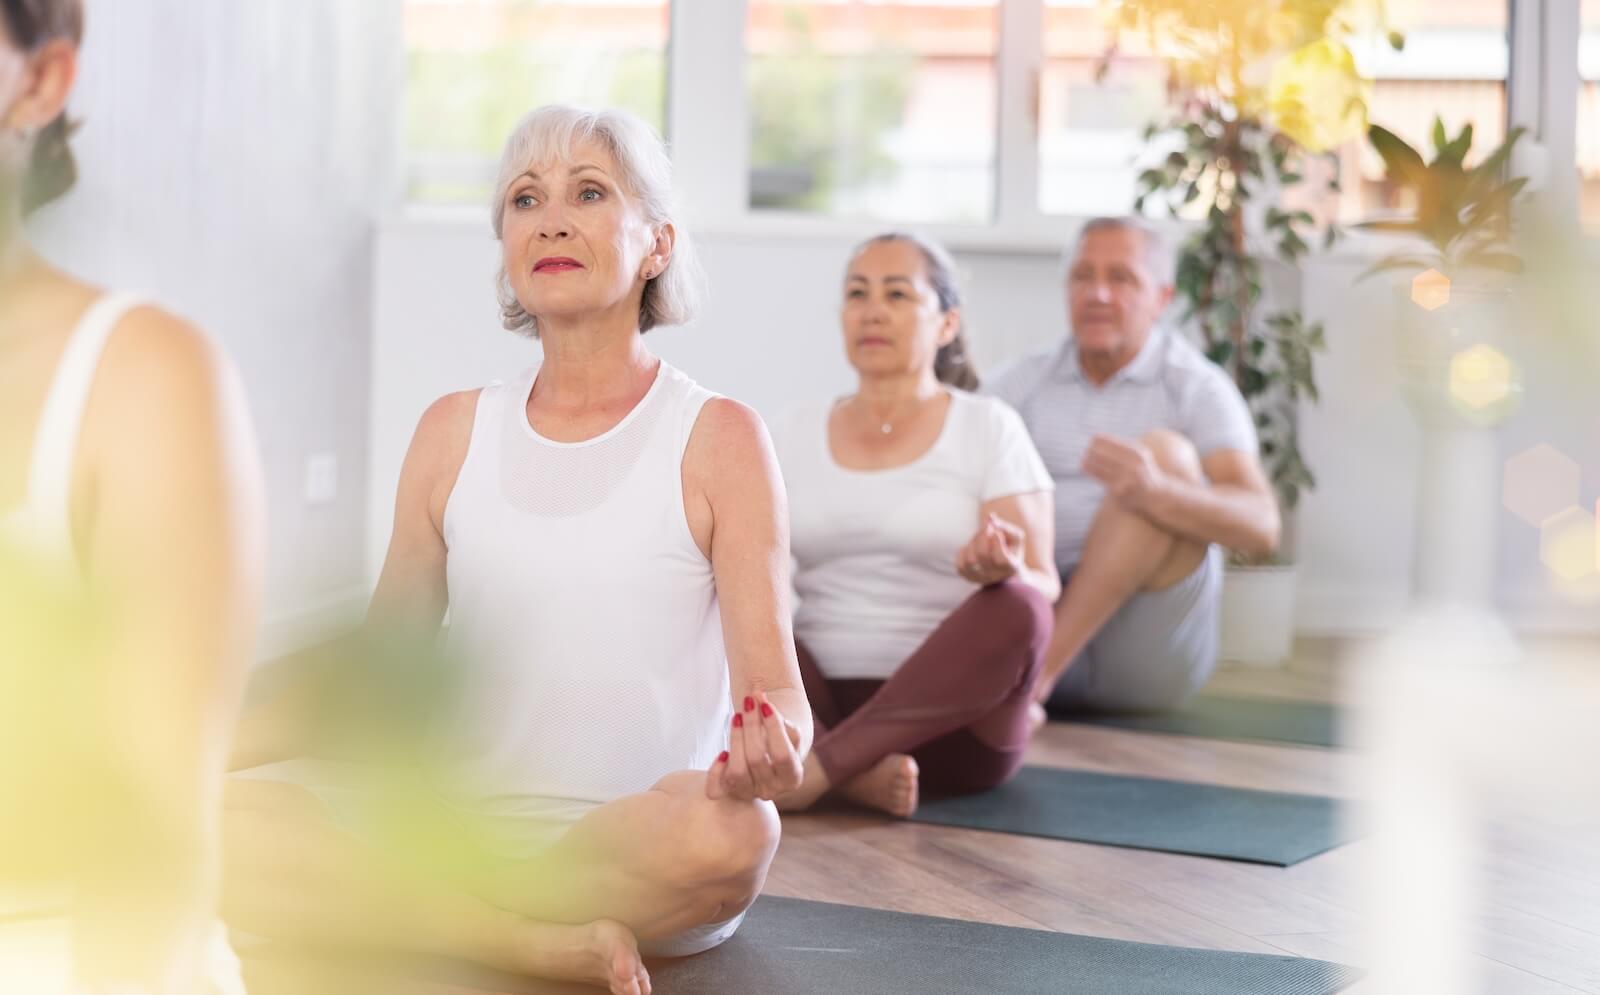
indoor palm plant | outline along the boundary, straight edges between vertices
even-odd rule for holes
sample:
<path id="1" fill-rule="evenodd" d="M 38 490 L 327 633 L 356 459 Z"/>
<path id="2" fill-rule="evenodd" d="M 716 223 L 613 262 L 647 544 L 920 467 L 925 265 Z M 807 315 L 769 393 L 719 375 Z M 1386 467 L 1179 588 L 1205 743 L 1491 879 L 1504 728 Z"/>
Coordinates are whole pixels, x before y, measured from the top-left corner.
<path id="1" fill-rule="evenodd" d="M 1338 191 L 1337 164 L 1328 150 L 1360 133 L 1365 125 L 1367 89 L 1347 42 L 1354 36 L 1384 29 L 1384 6 L 1372 0 L 1123 0 L 1112 5 L 1117 30 L 1143 32 L 1171 64 L 1172 111 L 1145 131 L 1151 147 L 1165 155 L 1139 176 L 1136 211 L 1154 203 L 1193 225 L 1179 252 L 1176 287 L 1181 319 L 1196 326 L 1207 355 L 1228 372 L 1249 405 L 1256 422 L 1262 458 L 1287 522 L 1315 478 L 1301 451 L 1295 414 L 1300 403 L 1318 400 L 1314 359 L 1325 346 L 1323 325 L 1305 320 L 1289 284 L 1313 244 L 1330 245 L 1339 235 L 1333 224 L 1308 208 L 1316 186 Z M 1224 604 L 1224 658 L 1274 663 L 1288 658 L 1293 634 L 1294 575 L 1291 546 L 1270 563 L 1233 557 Z"/>

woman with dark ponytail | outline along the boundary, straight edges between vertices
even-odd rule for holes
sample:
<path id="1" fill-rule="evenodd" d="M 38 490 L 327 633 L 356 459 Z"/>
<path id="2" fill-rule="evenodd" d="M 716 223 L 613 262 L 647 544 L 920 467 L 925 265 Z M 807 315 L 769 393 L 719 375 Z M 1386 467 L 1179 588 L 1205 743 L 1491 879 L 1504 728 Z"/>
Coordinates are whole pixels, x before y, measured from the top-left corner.
<path id="1" fill-rule="evenodd" d="M 0 764 L 0 992 L 45 995 L 116 991 L 155 995 L 239 995 L 243 984 L 217 915 L 223 771 L 253 635 L 262 556 L 259 470 L 237 379 L 214 345 L 197 330 L 134 296 L 94 288 L 46 261 L 26 244 L 25 217 L 69 192 L 76 176 L 65 106 L 75 78 L 83 24 L 82 0 L 0 0 Z"/>
<path id="2" fill-rule="evenodd" d="M 789 498 L 798 609 L 793 627 L 816 735 L 801 787 L 778 800 L 780 810 L 803 810 L 830 792 L 903 817 L 915 810 L 920 790 L 944 795 L 985 790 L 1006 781 L 1018 768 L 1029 735 L 1029 687 L 1048 639 L 1059 582 L 1052 563 L 1053 485 L 1018 415 L 996 399 L 974 395 L 978 377 L 968 355 L 954 264 L 941 246 L 913 235 L 892 232 L 869 240 L 855 250 L 847 271 L 841 315 L 847 357 L 860 378 L 854 394 L 800 408 L 781 424 L 774 436 Z"/>

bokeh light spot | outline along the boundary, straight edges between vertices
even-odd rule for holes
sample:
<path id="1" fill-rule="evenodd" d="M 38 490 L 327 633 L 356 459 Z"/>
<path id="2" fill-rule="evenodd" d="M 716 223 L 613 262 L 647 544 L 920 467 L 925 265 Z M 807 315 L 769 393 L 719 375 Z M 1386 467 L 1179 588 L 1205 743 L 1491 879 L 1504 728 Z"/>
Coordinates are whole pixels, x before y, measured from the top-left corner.
<path id="1" fill-rule="evenodd" d="M 1574 506 L 1547 520 L 1541 528 L 1540 546 L 1541 562 L 1561 581 L 1575 582 L 1584 580 L 1597 572 L 1597 538 L 1595 517 L 1586 510 Z"/>
<path id="2" fill-rule="evenodd" d="M 1432 311 L 1447 304 L 1450 298 L 1450 279 L 1435 269 L 1429 269 L 1415 276 L 1412 283 L 1412 298 L 1415 303 L 1426 310 Z"/>
<path id="3" fill-rule="evenodd" d="M 1482 410 L 1506 400 L 1513 389 L 1515 371 L 1509 359 L 1491 346 L 1480 344 L 1456 354 L 1451 360 L 1449 378 L 1451 396 L 1459 403 L 1472 410 Z"/>
<path id="4" fill-rule="evenodd" d="M 1530 525 L 1537 527 L 1560 512 L 1578 506 L 1581 470 L 1575 461 L 1550 444 L 1540 444 L 1517 454 L 1507 461 L 1503 475 L 1502 499 L 1505 507 Z"/>

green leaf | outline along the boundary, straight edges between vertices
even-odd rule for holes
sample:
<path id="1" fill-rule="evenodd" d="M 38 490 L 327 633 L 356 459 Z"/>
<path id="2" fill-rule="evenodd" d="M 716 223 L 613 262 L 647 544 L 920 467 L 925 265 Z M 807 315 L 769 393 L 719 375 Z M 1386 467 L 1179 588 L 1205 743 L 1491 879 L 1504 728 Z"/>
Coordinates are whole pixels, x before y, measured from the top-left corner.
<path id="1" fill-rule="evenodd" d="M 1369 140 L 1384 161 L 1390 179 L 1398 184 L 1415 186 L 1425 181 L 1427 176 L 1427 168 L 1420 154 L 1396 135 L 1379 125 L 1371 124 L 1368 130 Z"/>
<path id="2" fill-rule="evenodd" d="M 1240 379 L 1241 393 L 1247 398 L 1261 394 L 1269 385 L 1267 376 L 1262 370 L 1252 367 L 1246 367 L 1243 371 Z"/>
<path id="3" fill-rule="evenodd" d="M 1431 137 L 1436 151 L 1442 151 L 1450 144 L 1446 132 L 1442 117 L 1435 116 L 1432 127 Z"/>
<path id="4" fill-rule="evenodd" d="M 1469 122 L 1463 126 L 1462 130 L 1455 140 L 1447 144 L 1442 151 L 1448 162 L 1459 167 L 1463 163 L 1472 143 L 1473 137 L 1473 125 Z"/>

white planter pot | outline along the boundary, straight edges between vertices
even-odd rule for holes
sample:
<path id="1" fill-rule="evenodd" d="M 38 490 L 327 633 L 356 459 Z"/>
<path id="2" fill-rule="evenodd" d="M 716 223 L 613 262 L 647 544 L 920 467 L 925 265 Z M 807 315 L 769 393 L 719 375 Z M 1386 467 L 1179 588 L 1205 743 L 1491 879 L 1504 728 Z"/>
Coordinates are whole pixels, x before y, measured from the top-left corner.
<path id="1" fill-rule="evenodd" d="M 1297 570 L 1294 565 L 1248 567 L 1230 565 L 1225 572 L 1221 601 L 1219 661 L 1261 666 L 1282 666 L 1292 658 Z"/>
<path id="2" fill-rule="evenodd" d="M 1514 368 L 1506 359 L 1507 325 L 1511 318 L 1509 293 L 1461 284 L 1451 287 L 1449 303 L 1430 311 L 1421 308 L 1402 291 L 1397 326 L 1404 391 L 1421 432 L 1413 573 L 1413 607 L 1451 606 L 1492 614 L 1495 571 L 1494 540 L 1498 509 L 1499 454 L 1494 430 L 1515 407 L 1521 386 Z M 1484 384 L 1462 379 L 1458 364 L 1484 350 L 1502 368 L 1486 393 Z"/>

